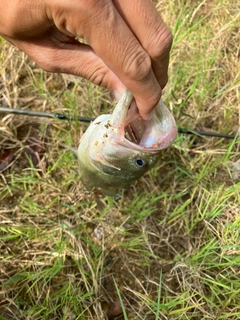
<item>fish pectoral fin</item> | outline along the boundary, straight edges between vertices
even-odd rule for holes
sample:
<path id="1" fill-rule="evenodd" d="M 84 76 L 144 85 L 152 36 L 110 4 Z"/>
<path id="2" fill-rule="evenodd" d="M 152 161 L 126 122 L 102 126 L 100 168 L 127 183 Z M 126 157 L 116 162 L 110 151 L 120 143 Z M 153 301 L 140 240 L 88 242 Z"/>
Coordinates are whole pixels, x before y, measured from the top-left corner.
<path id="1" fill-rule="evenodd" d="M 78 158 L 78 154 L 77 149 L 74 148 L 66 145 L 66 148 L 71 151 L 72 151 L 73 155 L 77 158 Z"/>
<path id="2" fill-rule="evenodd" d="M 68 144 L 62 143 L 61 142 L 61 146 L 62 146 L 67 149 L 71 151 L 72 151 L 72 152 L 76 158 L 77 156 L 78 158 L 78 153 L 77 149 L 76 149 L 72 147 L 67 145 Z"/>

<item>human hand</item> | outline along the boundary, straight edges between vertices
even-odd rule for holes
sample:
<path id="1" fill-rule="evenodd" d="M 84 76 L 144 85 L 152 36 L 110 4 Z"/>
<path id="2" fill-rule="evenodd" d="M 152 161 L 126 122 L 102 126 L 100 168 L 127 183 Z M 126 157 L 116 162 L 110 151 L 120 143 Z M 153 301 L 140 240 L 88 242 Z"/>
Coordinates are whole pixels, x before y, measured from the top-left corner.
<path id="1" fill-rule="evenodd" d="M 140 115 L 147 119 L 160 98 L 162 88 L 166 85 L 169 57 L 172 40 L 171 33 L 162 20 L 150 0 L 70 0 L 44 0 L 40 1 L 28 0 L 21 1 L 15 0 L 9 0 L 1 4 L 0 19 L 0 34 L 7 40 L 29 55 L 40 67 L 51 72 L 59 72 L 72 74 L 86 78 L 98 85 L 105 86 L 118 97 L 128 88 L 132 93 L 136 100 Z M 84 39 L 87 44 L 80 43 L 75 37 Z"/>

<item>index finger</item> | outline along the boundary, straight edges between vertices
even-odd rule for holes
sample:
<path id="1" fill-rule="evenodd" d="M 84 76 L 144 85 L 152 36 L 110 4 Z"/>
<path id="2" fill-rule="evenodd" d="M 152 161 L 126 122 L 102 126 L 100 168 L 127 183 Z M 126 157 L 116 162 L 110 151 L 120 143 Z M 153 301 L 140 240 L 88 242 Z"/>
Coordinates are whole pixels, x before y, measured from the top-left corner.
<path id="1" fill-rule="evenodd" d="M 126 22 L 112 1 L 108 0 L 81 0 L 72 0 L 71 2 L 65 3 L 60 3 L 61 7 L 56 11 L 56 6 L 53 5 L 55 1 L 49 3 L 53 14 L 52 18 L 59 30 L 73 36 L 83 37 L 93 49 L 97 55 L 104 63 L 117 77 L 120 81 L 113 81 L 112 88 L 121 94 L 127 88 L 131 91 L 137 102 L 140 114 L 146 118 L 158 102 L 161 95 L 161 88 L 153 71 L 151 58 L 140 42 L 137 36 L 134 32 L 128 17 Z M 143 4 L 142 11 L 137 14 L 135 20 L 141 25 L 144 14 L 144 6 L 151 1 L 145 0 L 136 0 Z M 133 14 L 131 5 L 129 10 Z M 151 11 L 155 9 L 151 5 Z"/>
<path id="2" fill-rule="evenodd" d="M 168 72 L 169 56 L 172 43 L 172 34 L 165 24 L 151 1 L 147 0 L 127 0 L 113 0 L 115 5 L 129 27 L 142 46 L 151 58 L 153 72 L 162 89 L 165 86 L 168 78 L 167 74 Z"/>
<path id="3" fill-rule="evenodd" d="M 135 98 L 141 115 L 146 118 L 152 109 L 155 107 L 159 100 L 161 95 L 161 88 L 153 71 L 151 58 L 131 29 L 131 17 L 128 17 L 128 24 L 127 24 L 114 5 L 109 6 L 109 1 L 107 1 L 108 4 L 101 13 L 101 19 L 98 24 L 97 30 L 92 35 L 88 36 L 87 40 L 97 54 L 104 62 L 117 76 L 121 81 L 132 93 Z M 144 12 L 134 12 L 137 18 L 132 18 L 137 23 L 141 25 L 143 20 Z M 118 87 L 116 91 L 123 91 L 123 87 Z M 131 4 L 129 14 L 133 15 Z M 128 12 L 128 4 L 126 7 Z"/>

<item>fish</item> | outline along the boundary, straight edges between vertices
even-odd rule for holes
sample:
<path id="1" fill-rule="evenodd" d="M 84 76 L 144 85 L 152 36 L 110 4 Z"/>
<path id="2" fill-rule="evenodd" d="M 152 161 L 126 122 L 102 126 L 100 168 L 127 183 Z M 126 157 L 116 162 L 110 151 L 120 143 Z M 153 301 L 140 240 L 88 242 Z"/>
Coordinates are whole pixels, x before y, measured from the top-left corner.
<path id="1" fill-rule="evenodd" d="M 78 161 L 78 170 L 83 184 L 88 191 L 99 188 L 103 195 L 115 196 L 122 189 L 126 189 L 141 177 L 149 170 L 157 164 L 161 157 L 161 151 L 171 145 L 175 139 L 177 134 L 177 127 L 173 116 L 161 99 L 154 109 L 149 120 L 145 120 L 139 115 L 136 103 L 130 91 L 126 90 L 114 108 L 112 114 L 103 114 L 97 117 L 89 126 L 81 138 L 79 146 L 75 151 Z"/>

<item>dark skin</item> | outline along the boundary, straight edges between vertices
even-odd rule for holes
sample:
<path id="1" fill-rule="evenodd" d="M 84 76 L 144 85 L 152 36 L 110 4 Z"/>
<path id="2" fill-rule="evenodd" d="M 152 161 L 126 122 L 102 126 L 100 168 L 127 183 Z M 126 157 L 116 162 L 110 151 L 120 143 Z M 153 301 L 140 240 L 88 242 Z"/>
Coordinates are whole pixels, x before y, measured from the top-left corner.
<path id="1" fill-rule="evenodd" d="M 162 90 L 167 82 L 167 77 L 170 50 L 172 42 L 172 35 L 150 0 L 53 0 L 10 0 L 1 3 L 0 20 L 0 35 L 30 56 L 39 66 L 48 71 L 72 74 L 86 78 L 98 85 L 104 86 L 116 95 L 118 99 L 127 87 L 132 93 L 136 100 L 140 115 L 145 119 L 149 118 L 151 111 L 160 99 Z M 84 39 L 87 44 L 82 44 L 75 40 L 76 37 Z"/>

